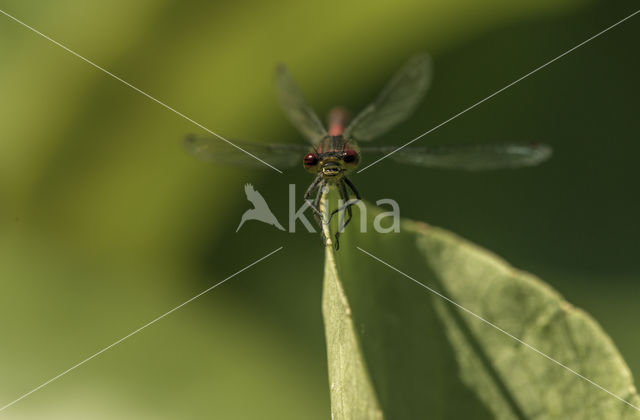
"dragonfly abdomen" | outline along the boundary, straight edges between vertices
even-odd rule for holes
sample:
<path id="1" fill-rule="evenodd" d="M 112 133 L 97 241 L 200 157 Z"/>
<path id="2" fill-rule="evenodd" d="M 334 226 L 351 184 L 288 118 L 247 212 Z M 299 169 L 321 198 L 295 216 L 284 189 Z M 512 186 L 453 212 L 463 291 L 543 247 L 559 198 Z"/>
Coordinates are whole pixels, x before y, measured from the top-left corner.
<path id="1" fill-rule="evenodd" d="M 334 107 L 329 113 L 328 119 L 329 133 L 330 136 L 340 136 L 344 133 L 345 128 L 350 120 L 350 113 L 346 108 L 342 107 Z"/>

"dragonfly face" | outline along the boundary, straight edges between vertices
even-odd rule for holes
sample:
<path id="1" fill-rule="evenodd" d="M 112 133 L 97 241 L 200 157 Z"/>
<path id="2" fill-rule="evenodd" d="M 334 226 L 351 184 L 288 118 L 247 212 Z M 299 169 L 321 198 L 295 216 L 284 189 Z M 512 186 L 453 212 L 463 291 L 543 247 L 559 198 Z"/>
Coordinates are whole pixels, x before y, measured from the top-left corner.
<path id="1" fill-rule="evenodd" d="M 358 146 L 352 141 L 346 141 L 342 135 L 326 136 L 315 150 L 305 155 L 303 159 L 303 165 L 306 170 L 320 176 L 327 182 L 331 184 L 335 184 L 342 180 L 346 173 L 356 168 L 360 160 Z"/>
<path id="2" fill-rule="evenodd" d="M 358 166 L 361 154 L 384 154 L 392 160 L 406 164 L 445 169 L 482 170 L 524 167 L 537 165 L 550 157 L 551 148 L 541 143 L 506 143 L 502 144 L 404 147 L 387 146 L 358 148 L 356 142 L 368 142 L 384 134 L 409 117 L 420 103 L 429 86 L 431 78 L 431 65 L 428 55 L 420 54 L 409 60 L 394 76 L 381 92 L 377 99 L 352 119 L 344 108 L 336 108 L 330 112 L 327 129 L 307 103 L 299 89 L 285 67 L 278 67 L 276 74 L 277 93 L 286 116 L 311 145 L 311 149 L 303 144 L 274 144 L 233 142 L 244 150 L 280 168 L 298 165 L 302 155 L 304 168 L 316 176 L 304 195 L 306 201 L 315 190 L 315 198 L 311 204 L 317 223 L 321 227 L 327 223 L 319 209 L 323 189 L 326 185 L 337 190 L 344 204 L 329 215 L 329 219 L 338 212 L 343 211 L 347 216 L 335 236 L 337 249 L 339 232 L 351 221 L 352 205 L 362 197 L 346 174 Z M 190 135 L 186 138 L 185 145 L 190 152 L 201 158 L 227 164 L 266 167 L 261 161 L 225 144 L 215 137 Z M 349 198 L 355 195 L 356 201 Z"/>

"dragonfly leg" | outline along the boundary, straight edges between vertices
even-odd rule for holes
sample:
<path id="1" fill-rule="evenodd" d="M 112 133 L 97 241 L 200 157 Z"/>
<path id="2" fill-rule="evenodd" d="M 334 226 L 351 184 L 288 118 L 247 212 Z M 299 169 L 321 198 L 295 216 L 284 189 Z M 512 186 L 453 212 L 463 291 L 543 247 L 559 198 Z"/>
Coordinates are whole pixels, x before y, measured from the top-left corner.
<path id="1" fill-rule="evenodd" d="M 314 213 L 314 217 L 317 219 L 318 216 L 322 217 L 322 214 L 319 208 L 320 199 L 319 198 L 321 195 L 324 183 L 323 184 L 323 179 L 321 174 L 319 174 L 305 192 L 304 196 L 304 200 L 308 201 L 314 189 L 318 187 L 318 192 L 315 199 L 313 203 L 308 203 L 312 209 Z"/>
<path id="2" fill-rule="evenodd" d="M 329 221 L 336 213 L 349 208 L 354 205 L 357 201 L 361 200 L 361 196 L 355 187 L 353 183 L 344 176 L 339 185 L 340 193 L 341 197 L 345 203 L 344 205 L 332 211 L 329 217 Z M 348 193 L 345 184 L 351 189 L 356 196 L 356 200 L 350 201 Z"/>
<path id="3" fill-rule="evenodd" d="M 346 221 L 342 220 L 344 221 L 340 224 L 340 231 L 343 231 L 352 219 L 352 207 L 355 202 L 353 202 L 345 208 L 347 215 Z M 348 201 L 348 193 L 344 183 L 341 183 L 341 187 L 343 190 L 344 195 L 347 199 Z"/>
<path id="4" fill-rule="evenodd" d="M 343 178 L 343 179 L 345 183 L 346 183 L 356 196 L 357 200 L 361 200 L 361 197 L 358 191 L 353 183 L 346 177 Z"/>
<path id="5" fill-rule="evenodd" d="M 343 206 L 344 210 L 347 214 L 346 222 L 344 219 L 344 213 L 339 223 L 338 229 L 335 234 L 336 245 L 335 249 L 338 250 L 339 248 L 339 237 L 341 233 L 346 227 L 352 219 L 352 207 L 353 203 Z M 348 203 L 349 201 L 349 197 L 347 189 L 344 182 L 340 182 L 339 186 L 339 190 L 340 196 L 342 200 Z"/>
<path id="6" fill-rule="evenodd" d="M 324 233 L 323 224 L 323 218 L 322 214 L 319 209 L 320 202 L 322 198 L 323 190 L 325 185 L 324 182 L 313 182 L 315 183 L 319 183 L 318 190 L 315 198 L 313 204 L 310 205 L 314 211 L 314 218 L 321 231 L 321 240 L 322 246 L 326 245 L 326 238 Z M 321 181 L 323 179 L 319 178 Z"/>
<path id="7" fill-rule="evenodd" d="M 320 174 L 319 174 L 310 185 L 307 189 L 304 195 L 305 200 L 309 199 L 310 196 L 313 191 L 318 185 L 322 180 L 322 178 Z"/>

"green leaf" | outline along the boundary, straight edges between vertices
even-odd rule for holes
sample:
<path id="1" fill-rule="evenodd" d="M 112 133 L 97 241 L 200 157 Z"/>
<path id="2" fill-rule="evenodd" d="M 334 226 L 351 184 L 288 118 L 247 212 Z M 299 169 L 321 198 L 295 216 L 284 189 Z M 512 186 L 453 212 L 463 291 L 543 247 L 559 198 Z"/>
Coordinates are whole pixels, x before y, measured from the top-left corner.
<path id="1" fill-rule="evenodd" d="M 336 270 L 333 252 L 326 252 L 323 300 L 323 311 L 326 328 L 326 336 L 330 357 L 328 363 L 331 393 L 331 401 L 333 418 L 353 419 L 357 418 L 376 419 L 383 417 L 365 365 L 351 317 L 351 311 Z"/>
<path id="2" fill-rule="evenodd" d="M 640 419 L 640 411 L 605 391 L 600 387 L 638 407 L 640 403 L 630 371 L 609 337 L 588 314 L 572 306 L 548 285 L 533 275 L 517 270 L 497 256 L 445 230 L 403 219 L 399 233 L 375 233 L 372 227 L 373 217 L 382 217 L 380 209 L 367 205 L 366 233 L 360 233 L 360 218 L 356 209 L 352 223 L 341 237 L 340 251 L 327 246 L 323 299 L 333 419 L 362 418 L 557 418 Z"/>

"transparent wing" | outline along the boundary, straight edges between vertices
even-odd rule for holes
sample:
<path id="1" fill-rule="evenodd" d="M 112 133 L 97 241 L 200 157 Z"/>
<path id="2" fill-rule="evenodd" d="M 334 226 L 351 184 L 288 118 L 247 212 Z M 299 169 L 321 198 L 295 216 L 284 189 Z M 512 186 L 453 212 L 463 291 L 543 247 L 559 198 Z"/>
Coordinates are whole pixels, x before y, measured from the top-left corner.
<path id="1" fill-rule="evenodd" d="M 431 78 L 431 61 L 429 55 L 422 54 L 413 57 L 398 71 L 386 86 L 378 97 L 375 102 L 366 107 L 351 123 L 343 133 L 346 138 L 354 138 L 359 141 L 369 141 L 384 134 L 394 126 L 408 118 L 420 102 L 428 89 Z"/>
<path id="2" fill-rule="evenodd" d="M 185 137 L 184 146 L 189 153 L 202 160 L 231 165 L 252 167 L 267 168 L 264 164 L 240 150 L 213 136 L 207 135 L 192 135 Z M 240 142 L 233 141 L 233 143 L 250 153 L 274 166 L 279 168 L 290 167 L 301 164 L 304 155 L 309 151 L 309 147 L 302 144 L 267 144 Z"/>
<path id="3" fill-rule="evenodd" d="M 303 135 L 307 140 L 313 144 L 317 144 L 321 139 L 327 135 L 326 129 L 316 114 L 307 104 L 300 90 L 284 65 L 279 65 L 276 71 L 276 82 L 277 94 L 282 107 L 286 115 L 290 121 Z"/>
<path id="4" fill-rule="evenodd" d="M 523 167 L 537 165 L 548 159 L 553 154 L 550 146 L 538 143 L 507 143 L 505 144 L 468 145 L 408 147 L 399 150 L 388 157 L 392 159 L 405 164 L 417 165 L 432 168 L 457 169 L 473 171 Z M 394 146 L 386 147 L 361 147 L 361 153 L 389 154 L 398 148 Z"/>

